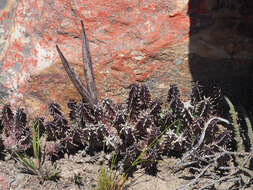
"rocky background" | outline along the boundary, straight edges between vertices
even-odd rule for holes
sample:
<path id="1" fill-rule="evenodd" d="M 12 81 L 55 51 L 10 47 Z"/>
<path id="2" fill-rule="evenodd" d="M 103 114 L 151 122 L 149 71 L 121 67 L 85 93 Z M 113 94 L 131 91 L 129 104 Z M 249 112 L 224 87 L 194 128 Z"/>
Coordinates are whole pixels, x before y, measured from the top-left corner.
<path id="1" fill-rule="evenodd" d="M 145 83 L 156 96 L 166 96 L 168 88 L 171 83 L 177 83 L 185 96 L 189 94 L 188 90 L 192 81 L 198 80 L 202 84 L 216 84 L 226 86 L 230 94 L 245 95 L 245 101 L 250 90 L 251 68 L 253 57 L 253 0 L 247 0 L 123 0 L 118 1 L 110 0 L 0 0 L 0 97 L 3 104 L 8 102 L 15 106 L 23 106 L 29 113 L 43 114 L 50 100 L 60 102 L 66 112 L 66 104 L 70 97 L 77 100 L 81 98 L 70 81 L 61 64 L 54 45 L 58 44 L 65 56 L 79 75 L 84 79 L 81 55 L 81 29 L 80 20 L 84 20 L 92 58 L 94 64 L 95 76 L 100 97 L 112 98 L 116 101 L 122 101 L 128 92 L 128 86 L 134 82 Z"/>

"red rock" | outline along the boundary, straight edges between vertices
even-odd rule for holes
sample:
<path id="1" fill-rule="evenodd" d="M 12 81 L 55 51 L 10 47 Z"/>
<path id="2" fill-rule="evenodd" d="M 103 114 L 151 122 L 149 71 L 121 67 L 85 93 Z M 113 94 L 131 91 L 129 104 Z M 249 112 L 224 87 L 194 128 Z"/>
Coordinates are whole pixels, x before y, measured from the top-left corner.
<path id="1" fill-rule="evenodd" d="M 33 1 L 24 0 L 14 1 L 9 0 L 6 4 L 2 3 L 0 14 L 1 37 L 0 42 L 0 57 L 1 87 L 0 94 L 5 102 L 9 102 L 16 106 L 24 106 L 27 111 L 42 114 L 46 109 L 46 105 L 51 101 L 58 101 L 66 112 L 66 104 L 69 98 L 80 99 L 80 97 L 74 88 L 64 70 L 56 51 L 55 45 L 58 44 L 65 56 L 79 75 L 83 77 L 81 54 L 81 29 L 80 20 L 84 21 L 94 67 L 99 97 L 110 97 L 118 101 L 124 99 L 128 91 L 125 87 L 135 81 L 144 82 L 155 92 L 164 95 L 165 91 L 157 86 L 166 86 L 170 83 L 178 83 L 180 87 L 189 88 L 192 79 L 188 56 L 190 47 L 191 51 L 204 57 L 214 56 L 218 52 L 221 57 L 226 57 L 227 51 L 231 51 L 231 46 L 226 46 L 216 43 L 215 36 L 219 37 L 221 41 L 225 39 L 221 31 L 214 27 L 218 22 L 211 14 L 217 7 L 217 1 L 205 0 L 190 0 L 181 0 L 137 1 L 89 0 L 55 0 Z M 242 43 L 240 51 L 251 56 L 248 49 L 253 45 Z M 189 14 L 202 14 L 208 16 L 206 20 L 202 21 L 202 17 L 197 15 L 190 19 Z M 180 65 L 174 65 L 173 62 L 176 58 L 180 59 Z M 195 28 L 202 32 L 196 33 L 190 32 Z M 214 36 L 208 34 L 218 31 Z M 216 14 L 222 16 L 222 10 Z M 208 41 L 204 44 L 201 40 Z M 196 44 L 193 42 L 201 42 Z"/>

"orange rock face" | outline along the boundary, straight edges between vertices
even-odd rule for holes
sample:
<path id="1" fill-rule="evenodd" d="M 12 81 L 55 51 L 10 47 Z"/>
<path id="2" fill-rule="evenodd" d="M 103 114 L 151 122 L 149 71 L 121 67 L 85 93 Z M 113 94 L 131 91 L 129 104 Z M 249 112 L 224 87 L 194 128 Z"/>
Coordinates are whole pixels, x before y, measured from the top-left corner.
<path id="1" fill-rule="evenodd" d="M 44 113 L 47 105 L 50 101 L 58 101 L 66 112 L 66 102 L 71 98 L 78 100 L 80 96 L 71 83 L 60 62 L 54 45 L 58 45 L 76 72 L 83 78 L 81 46 L 81 27 L 80 20 L 84 21 L 92 58 L 97 86 L 100 98 L 107 97 L 119 101 L 124 100 L 128 92 L 127 87 L 134 82 L 143 82 L 157 95 L 166 95 L 170 83 L 177 83 L 181 89 L 189 89 L 192 79 L 192 70 L 189 66 L 190 59 L 189 54 L 198 54 L 202 57 L 211 57 L 216 50 L 218 56 L 225 58 L 227 52 L 235 50 L 233 44 L 225 46 L 212 44 L 215 36 L 221 40 L 226 39 L 222 32 L 215 32 L 215 25 L 219 21 L 212 15 L 215 10 L 219 16 L 218 1 L 202 0 L 157 0 L 130 1 L 126 0 L 121 1 L 107 0 L 46 0 L 42 1 L 14 0 L 8 0 L 0 2 L 0 79 L 0 94 L 2 101 L 10 103 L 14 106 L 24 106 L 28 112 Z M 195 43 L 200 39 L 208 43 Z M 206 34 L 209 27 L 212 34 Z M 251 16 L 239 17 L 245 19 Z M 229 25 L 225 28 L 230 29 Z M 205 19 L 201 20 L 204 15 Z"/>

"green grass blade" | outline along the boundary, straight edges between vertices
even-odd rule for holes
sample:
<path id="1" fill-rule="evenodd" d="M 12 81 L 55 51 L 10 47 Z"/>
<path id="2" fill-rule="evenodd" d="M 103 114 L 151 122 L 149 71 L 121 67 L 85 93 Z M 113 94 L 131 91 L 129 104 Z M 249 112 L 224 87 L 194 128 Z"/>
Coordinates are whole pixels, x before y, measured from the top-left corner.
<path id="1" fill-rule="evenodd" d="M 36 144 L 37 146 L 37 159 L 39 159 L 39 158 L 40 154 L 39 156 L 40 152 L 40 130 L 38 129 L 40 129 L 39 125 L 39 121 L 38 123 L 37 136 L 36 134 L 37 138 Z"/>
<path id="2" fill-rule="evenodd" d="M 33 149 L 34 157 L 37 158 L 37 151 L 36 138 L 36 133 L 34 125 L 34 122 L 32 126 L 33 127 L 32 130 L 33 130 L 32 133 L 33 145 Z"/>
<path id="3" fill-rule="evenodd" d="M 39 127 L 38 125 L 38 130 L 36 135 L 36 130 L 34 125 L 34 121 L 32 126 L 33 128 L 32 139 L 33 137 L 33 150 L 35 159 L 37 159 L 38 161 L 39 157 Z"/>
<path id="4" fill-rule="evenodd" d="M 25 165 L 27 169 L 31 171 L 35 174 L 37 174 L 37 168 L 34 166 L 33 162 L 25 158 L 21 155 L 16 152 L 14 152 L 15 154 L 21 162 Z"/>

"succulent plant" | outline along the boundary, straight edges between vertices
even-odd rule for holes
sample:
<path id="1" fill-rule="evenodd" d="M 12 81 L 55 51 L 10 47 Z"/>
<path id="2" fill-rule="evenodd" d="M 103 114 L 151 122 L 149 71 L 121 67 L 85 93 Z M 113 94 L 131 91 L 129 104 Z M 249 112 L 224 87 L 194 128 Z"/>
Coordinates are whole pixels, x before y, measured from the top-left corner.
<path id="1" fill-rule="evenodd" d="M 195 105 L 203 99 L 203 93 L 202 86 L 198 84 L 200 83 L 196 82 L 194 84 L 193 82 L 192 88 L 192 92 L 190 98 L 191 105 Z"/>
<path id="2" fill-rule="evenodd" d="M 83 132 L 82 128 L 77 128 L 69 125 L 67 119 L 65 119 L 60 107 L 57 103 L 50 103 L 48 107 L 49 112 L 53 118 L 52 121 L 47 122 L 44 128 L 45 128 L 45 132 L 47 139 L 47 141 L 49 141 L 46 146 L 46 153 L 49 157 L 53 158 L 57 158 L 61 157 L 65 153 L 73 153 L 77 150 L 81 148 L 86 140 L 83 136 L 84 132 Z M 70 119 L 73 119 L 74 117 L 71 116 Z"/>
<path id="3" fill-rule="evenodd" d="M 131 176 L 136 169 L 136 165 L 133 165 L 132 167 L 132 163 L 137 159 L 140 154 L 142 150 L 141 147 L 140 148 L 138 144 L 134 144 L 126 148 L 124 156 L 122 161 L 123 165 L 123 169 L 128 172 L 128 175 Z"/>
<path id="4" fill-rule="evenodd" d="M 47 140 L 55 141 L 62 138 L 66 137 L 66 132 L 69 128 L 67 120 L 64 117 L 60 107 L 57 103 L 50 103 L 48 107 L 49 112 L 53 119 L 52 121 L 46 123 L 45 128 L 45 129 L 47 136 Z"/>
<path id="5" fill-rule="evenodd" d="M 169 154 L 171 150 L 180 153 L 184 152 L 195 144 L 198 140 L 203 132 L 203 128 L 205 124 L 209 119 L 213 117 L 218 113 L 216 110 L 222 103 L 222 96 L 219 89 L 213 93 L 220 95 L 217 97 L 205 97 L 202 92 L 202 87 L 198 83 L 194 83 L 192 87 L 192 94 L 191 92 L 190 100 L 185 102 L 181 101 L 179 91 L 176 85 L 171 85 L 168 94 L 168 105 L 167 111 L 164 115 L 161 124 L 167 126 L 177 119 L 176 127 L 173 127 L 166 132 L 163 138 L 164 139 L 161 145 L 163 154 Z M 224 146 L 228 146 L 228 140 L 230 135 L 229 131 L 225 128 L 220 129 L 218 123 L 213 122 L 211 127 L 207 129 L 206 133 L 207 133 L 205 140 L 204 139 L 205 144 L 209 144 L 209 145 L 218 143 Z M 220 140 L 223 139 L 224 141 Z"/>
<path id="6" fill-rule="evenodd" d="M 13 128 L 14 122 L 14 115 L 11 109 L 10 105 L 6 104 L 6 106 L 5 104 L 2 110 L 2 117 L 1 121 L 2 121 L 3 130 L 6 136 L 8 137 L 11 133 L 11 129 Z"/>
<path id="7" fill-rule="evenodd" d="M 72 123 L 70 128 L 74 133 L 79 135 L 83 141 L 82 146 L 86 146 L 86 150 L 91 150 L 96 151 L 102 148 L 104 143 L 108 145 L 107 150 L 113 149 L 119 152 L 124 160 L 128 160 L 129 155 L 127 149 L 137 143 L 142 144 L 148 144 L 151 138 L 150 134 L 152 126 L 156 125 L 157 131 L 159 131 L 159 122 L 162 102 L 158 99 L 151 101 L 151 93 L 145 85 L 131 84 L 130 89 L 129 96 L 127 100 L 126 106 L 114 104 L 110 99 L 104 99 L 100 105 L 99 100 L 98 100 L 91 59 L 84 27 L 82 21 L 82 51 L 84 67 L 84 71 L 87 87 L 84 86 L 79 77 L 75 73 L 64 56 L 57 45 L 57 50 L 66 71 L 83 99 L 78 103 L 72 100 L 68 104 L 70 111 L 69 115 Z M 47 125 L 46 129 L 50 135 L 51 139 L 62 139 L 66 138 L 66 134 L 61 132 L 61 130 L 68 131 L 68 125 L 63 122 L 61 113 L 58 106 L 54 105 L 51 105 L 51 112 L 54 120 Z M 54 134 L 52 129 L 56 130 L 57 129 L 56 125 L 60 127 L 59 131 L 61 135 Z M 60 120 L 58 124 L 55 122 Z"/>
<path id="8" fill-rule="evenodd" d="M 4 105 L 2 112 L 2 124 L 4 133 L 6 137 L 3 143 L 6 149 L 9 150 L 15 149 L 18 151 L 25 151 L 31 148 L 31 133 L 30 129 L 26 126 L 27 122 L 26 115 L 21 107 L 16 110 L 15 116 L 13 113 L 10 107 L 10 105 L 6 104 L 8 105 Z"/>
<path id="9" fill-rule="evenodd" d="M 160 143 L 154 141 L 158 140 L 156 138 L 159 136 L 160 132 L 160 128 L 156 126 L 153 124 L 150 129 L 150 134 L 149 132 L 148 136 L 144 142 L 146 143 L 146 146 L 145 146 L 147 150 L 144 155 L 142 159 L 143 159 L 143 162 L 141 162 L 141 166 L 145 168 L 146 172 L 154 174 L 156 174 L 157 170 L 157 161 L 161 159 L 161 153 L 162 155 Z"/>
<path id="10" fill-rule="evenodd" d="M 61 157 L 63 153 L 63 151 L 62 153 L 63 148 L 60 142 L 58 141 L 48 141 L 46 144 L 45 149 L 45 153 L 47 157 L 53 161 Z"/>
<path id="11" fill-rule="evenodd" d="M 2 136 L 0 134 L 0 156 L 3 152 L 5 147 L 4 146 Z"/>

